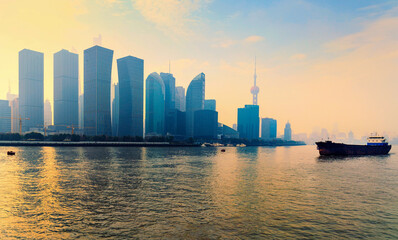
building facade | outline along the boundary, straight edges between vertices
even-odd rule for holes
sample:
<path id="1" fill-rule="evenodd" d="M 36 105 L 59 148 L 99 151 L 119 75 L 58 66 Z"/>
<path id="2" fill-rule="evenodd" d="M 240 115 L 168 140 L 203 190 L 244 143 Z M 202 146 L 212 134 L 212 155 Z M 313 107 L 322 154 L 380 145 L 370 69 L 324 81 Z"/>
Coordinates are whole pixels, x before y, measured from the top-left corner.
<path id="1" fill-rule="evenodd" d="M 146 80 L 146 107 L 145 130 L 145 136 L 161 136 L 165 134 L 165 128 L 164 130 L 165 122 L 165 87 L 162 79 L 158 73 L 154 72 L 149 75 Z"/>
<path id="2" fill-rule="evenodd" d="M 111 105 L 110 101 L 111 95 L 111 75 L 113 55 L 113 50 L 108 49 L 98 46 L 94 46 L 84 51 L 84 131 L 86 135 L 104 135 L 111 136 L 112 132 L 111 123 Z"/>
<path id="3" fill-rule="evenodd" d="M 32 128 L 36 128 L 44 125 L 44 101 L 43 88 L 44 74 L 43 76 L 44 68 L 44 57 L 43 53 L 25 49 L 24 49 L 19 52 L 19 112 L 22 119 L 22 131 L 24 132 L 28 131 Z"/>
<path id="4" fill-rule="evenodd" d="M 291 141 L 292 139 L 292 133 L 291 126 L 289 122 L 287 122 L 284 129 L 284 140 L 287 141 Z"/>
<path id="5" fill-rule="evenodd" d="M 52 111 L 51 104 L 49 100 L 47 98 L 44 104 L 44 127 L 46 127 L 53 124 L 52 117 L 53 116 Z"/>
<path id="6" fill-rule="evenodd" d="M 262 118 L 261 123 L 261 138 L 264 140 L 272 140 L 277 138 L 277 120 L 270 118 Z"/>
<path id="7" fill-rule="evenodd" d="M 0 100 L 0 117 L 1 115 L 0 122 L 0 133 L 10 133 L 11 131 L 11 108 L 8 100 Z"/>
<path id="8" fill-rule="evenodd" d="M 136 136 L 143 137 L 144 131 L 143 120 L 144 122 L 144 110 L 143 112 L 144 104 L 144 60 L 130 56 L 125 57 L 117 60 L 119 83 L 119 131 L 118 129 L 119 136 Z"/>
<path id="9" fill-rule="evenodd" d="M 187 90 L 186 99 L 186 131 L 187 137 L 193 137 L 194 135 L 194 115 L 195 111 L 202 110 L 204 109 L 205 91 L 205 73 L 201 73 L 195 77 L 191 82 Z"/>
<path id="10" fill-rule="evenodd" d="M 211 110 L 199 110 L 194 112 L 194 138 L 199 139 L 217 139 L 218 127 L 218 112 Z"/>
<path id="11" fill-rule="evenodd" d="M 211 110 L 216 111 L 216 100 L 214 99 L 206 99 L 204 102 L 204 109 L 207 110 Z"/>
<path id="12" fill-rule="evenodd" d="M 174 126 L 176 124 L 174 124 L 176 119 L 175 104 L 175 79 L 173 75 L 174 74 L 166 73 L 160 73 L 160 77 L 161 77 L 164 83 L 165 87 L 165 134 L 168 135 L 174 135 L 176 130 Z"/>
<path id="13" fill-rule="evenodd" d="M 185 104 L 185 99 L 186 101 L 185 94 L 185 88 L 181 87 L 182 86 L 177 86 L 175 90 L 175 107 L 180 111 L 184 112 L 186 111 Z"/>
<path id="14" fill-rule="evenodd" d="M 72 53 L 66 50 L 62 50 L 54 54 L 54 121 L 54 125 L 59 126 L 73 126 L 77 127 L 79 124 L 79 87 L 78 54 Z"/>
<path id="15" fill-rule="evenodd" d="M 20 129 L 20 125 L 19 116 L 20 118 L 19 109 L 19 98 L 15 98 L 11 103 L 11 118 L 12 116 L 11 123 L 11 132 L 14 133 L 19 133 Z"/>
<path id="16" fill-rule="evenodd" d="M 259 138 L 259 106 L 257 105 L 245 105 L 245 107 L 243 108 L 238 108 L 238 126 L 239 137 L 243 139 L 254 140 Z"/>
<path id="17" fill-rule="evenodd" d="M 119 110 L 120 104 L 119 99 L 119 84 L 115 84 L 113 85 L 113 89 L 114 97 L 112 103 L 112 136 L 119 136 L 118 132 L 119 126 Z"/>

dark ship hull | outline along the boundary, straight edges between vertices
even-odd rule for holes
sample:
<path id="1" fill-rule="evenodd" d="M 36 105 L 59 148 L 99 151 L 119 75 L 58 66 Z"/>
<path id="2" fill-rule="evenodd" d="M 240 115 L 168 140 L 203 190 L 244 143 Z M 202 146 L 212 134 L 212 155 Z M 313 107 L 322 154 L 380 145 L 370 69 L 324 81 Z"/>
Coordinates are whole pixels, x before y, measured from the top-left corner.
<path id="1" fill-rule="evenodd" d="M 361 145 L 351 145 L 340 143 L 334 143 L 330 141 L 325 141 L 327 142 L 316 142 L 320 155 L 326 156 L 329 155 L 339 155 L 343 156 L 348 155 L 384 155 L 388 154 L 391 149 L 391 145 L 381 145 L 377 146 Z"/>

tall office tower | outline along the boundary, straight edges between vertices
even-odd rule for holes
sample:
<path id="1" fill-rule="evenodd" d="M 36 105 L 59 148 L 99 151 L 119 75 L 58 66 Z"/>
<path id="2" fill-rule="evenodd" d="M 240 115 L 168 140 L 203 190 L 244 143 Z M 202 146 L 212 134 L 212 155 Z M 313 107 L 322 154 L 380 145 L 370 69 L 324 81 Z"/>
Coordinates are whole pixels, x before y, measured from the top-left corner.
<path id="1" fill-rule="evenodd" d="M 52 113 L 51 104 L 49 100 L 47 98 L 44 104 L 44 126 L 46 127 L 50 125 L 52 125 Z"/>
<path id="2" fill-rule="evenodd" d="M 191 82 L 187 90 L 186 99 L 186 133 L 188 137 L 193 137 L 194 135 L 194 112 L 199 110 L 203 110 L 204 108 L 205 92 L 205 73 L 201 73 L 195 77 Z"/>
<path id="3" fill-rule="evenodd" d="M 19 110 L 22 121 L 22 132 L 28 131 L 32 128 L 43 126 L 44 122 L 44 105 L 43 84 L 44 78 L 43 74 L 44 68 L 44 57 L 43 53 L 38 52 L 26 49 L 24 49 L 19 52 Z M 30 120 L 24 120 L 28 118 Z"/>
<path id="4" fill-rule="evenodd" d="M 168 73 L 160 73 L 160 77 L 161 77 L 164 83 L 165 87 L 165 134 L 168 134 L 175 135 L 176 131 L 175 127 L 174 129 L 176 118 L 176 112 L 174 111 L 175 107 L 175 79 L 172 74 Z"/>
<path id="5" fill-rule="evenodd" d="M 165 105 L 165 87 L 163 81 L 158 73 L 154 72 L 149 75 L 146 80 L 146 107 L 145 130 L 145 136 L 155 136 L 164 135 Z"/>
<path id="6" fill-rule="evenodd" d="M 11 131 L 11 108 L 9 105 L 9 101 L 7 100 L 0 100 L 0 117 L 1 115 L 0 122 L 0 133 L 10 133 Z"/>
<path id="7" fill-rule="evenodd" d="M 238 108 L 238 127 L 239 137 L 243 139 L 253 140 L 254 139 L 258 139 L 259 137 L 259 106 L 257 105 L 245 105 L 245 107 L 243 108 Z"/>
<path id="8" fill-rule="evenodd" d="M 84 124 L 85 134 L 90 135 L 105 135 L 109 136 L 112 134 L 111 121 L 111 106 L 110 102 L 111 90 L 111 75 L 113 55 L 113 50 L 108 49 L 98 46 L 94 46 L 84 51 Z"/>
<path id="9" fill-rule="evenodd" d="M 81 94 L 79 97 L 79 128 L 82 129 L 84 128 L 84 94 Z"/>
<path id="10" fill-rule="evenodd" d="M 292 133 L 291 126 L 289 122 L 287 122 L 285 126 L 284 133 L 284 140 L 289 141 L 293 140 L 292 139 Z"/>
<path id="11" fill-rule="evenodd" d="M 72 53 L 66 50 L 62 50 L 54 54 L 54 125 L 63 126 L 73 126 L 77 127 L 79 123 L 79 82 L 78 78 L 79 73 L 78 68 L 78 54 Z"/>
<path id="12" fill-rule="evenodd" d="M 119 136 L 136 136 L 143 137 L 144 128 L 143 125 L 144 117 L 143 113 L 144 103 L 144 60 L 130 56 L 125 57 L 117 60 L 119 83 Z"/>
<path id="13" fill-rule="evenodd" d="M 16 94 L 12 94 L 11 92 L 11 88 L 9 84 L 9 89 L 7 93 L 7 100 L 9 101 L 9 105 L 11 106 L 11 102 L 18 97 Z"/>
<path id="14" fill-rule="evenodd" d="M 112 102 L 112 136 L 119 136 L 118 132 L 119 126 L 119 111 L 120 103 L 119 101 L 120 97 L 119 92 L 120 94 L 119 88 L 119 84 L 114 84 L 113 86 L 114 98 Z"/>
<path id="15" fill-rule="evenodd" d="M 216 111 L 216 100 L 214 99 L 206 99 L 204 102 L 204 109 L 207 110 L 211 110 Z"/>
<path id="16" fill-rule="evenodd" d="M 11 132 L 14 133 L 19 133 L 19 123 L 20 125 L 19 118 L 19 98 L 15 98 L 11 103 L 11 118 L 12 116 L 11 123 Z"/>
<path id="17" fill-rule="evenodd" d="M 199 110 L 194 113 L 194 137 L 198 139 L 217 139 L 218 121 L 218 112 L 217 112 L 213 110 Z"/>
<path id="18" fill-rule="evenodd" d="M 179 86 L 177 86 L 175 90 L 175 107 L 180 111 L 184 112 L 186 111 L 185 106 L 185 89 L 183 87 Z"/>
<path id="19" fill-rule="evenodd" d="M 265 140 L 271 140 L 276 139 L 277 135 L 277 120 L 270 118 L 262 118 L 261 129 L 261 138 Z"/>
<path id="20" fill-rule="evenodd" d="M 256 72 L 256 58 L 255 58 L 254 75 L 254 86 L 250 89 L 252 90 L 250 90 L 253 96 L 253 105 L 257 105 L 258 103 L 258 98 L 259 88 L 256 84 L 257 77 Z"/>

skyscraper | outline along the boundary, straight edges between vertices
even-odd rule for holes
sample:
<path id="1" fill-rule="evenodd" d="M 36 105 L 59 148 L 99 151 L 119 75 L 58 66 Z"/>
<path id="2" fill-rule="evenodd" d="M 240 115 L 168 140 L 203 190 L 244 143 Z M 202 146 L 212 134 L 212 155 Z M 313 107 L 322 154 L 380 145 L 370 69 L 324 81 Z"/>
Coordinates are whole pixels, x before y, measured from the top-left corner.
<path id="1" fill-rule="evenodd" d="M 276 139 L 277 135 L 277 120 L 270 118 L 262 118 L 261 131 L 261 138 L 265 140 L 271 140 Z"/>
<path id="2" fill-rule="evenodd" d="M 284 133 L 284 140 L 289 141 L 293 140 L 292 139 L 292 133 L 291 126 L 289 122 L 287 122 L 285 126 Z"/>
<path id="3" fill-rule="evenodd" d="M 79 95 L 79 128 L 82 129 L 84 128 L 84 94 L 80 94 L 82 95 Z"/>
<path id="4" fill-rule="evenodd" d="M 78 67 L 78 54 L 72 53 L 66 50 L 62 50 L 54 54 L 54 125 L 63 126 L 73 126 L 77 127 L 79 123 L 79 85 L 78 74 L 79 76 Z"/>
<path id="5" fill-rule="evenodd" d="M 258 139 L 259 135 L 259 106 L 257 105 L 245 105 L 245 107 L 243 108 L 238 108 L 238 127 L 239 137 L 243 139 L 253 140 L 254 139 Z"/>
<path id="6" fill-rule="evenodd" d="M 28 118 L 30 120 L 22 120 L 22 131 L 28 131 L 32 128 L 36 128 L 39 126 L 43 126 L 44 122 L 44 105 L 43 85 L 44 77 L 43 73 L 44 69 L 44 57 L 43 53 L 38 52 L 26 49 L 24 49 L 19 52 L 19 109 L 20 115 L 23 119 Z"/>
<path id="7" fill-rule="evenodd" d="M 205 92 L 205 73 L 201 73 L 195 77 L 191 82 L 187 90 L 186 99 L 186 129 L 187 127 L 186 133 L 188 137 L 193 137 L 194 135 L 194 112 L 198 110 L 203 110 L 204 108 Z"/>
<path id="8" fill-rule="evenodd" d="M 200 139 L 217 139 L 218 121 L 218 112 L 217 112 L 213 110 L 199 110 L 194 112 L 194 137 Z"/>
<path id="9" fill-rule="evenodd" d="M 130 56 L 125 57 L 117 60 L 118 69 L 119 85 L 119 136 L 136 136 L 143 137 L 143 121 L 144 96 L 143 98 L 144 90 L 144 60 Z"/>
<path id="10" fill-rule="evenodd" d="M 9 101 L 7 100 L 0 100 L 0 116 L 3 118 L 0 118 L 0 133 L 7 133 L 11 132 L 11 108 L 9 105 Z"/>
<path id="11" fill-rule="evenodd" d="M 44 126 L 46 127 L 50 125 L 52 125 L 52 113 L 51 104 L 49 100 L 47 98 L 44 104 Z"/>
<path id="12" fill-rule="evenodd" d="M 175 90 L 175 107 L 180 111 L 184 112 L 186 111 L 185 106 L 185 89 L 183 87 L 179 86 L 177 86 Z"/>
<path id="13" fill-rule="evenodd" d="M 94 46 L 84 51 L 84 120 L 85 134 L 90 135 L 106 135 L 110 136 L 112 134 L 111 123 L 111 106 L 110 102 L 111 90 L 111 75 L 113 54 L 113 50 L 108 49 L 98 46 Z"/>
<path id="14" fill-rule="evenodd" d="M 119 97 L 119 84 L 114 84 L 113 87 L 114 97 L 112 103 L 112 136 L 119 136 L 118 132 L 119 126 L 119 112 L 120 106 Z"/>
<path id="15" fill-rule="evenodd" d="M 11 118 L 12 116 L 11 125 L 11 132 L 14 133 L 19 133 L 20 128 L 19 123 L 20 125 L 19 118 L 20 117 L 19 110 L 19 98 L 15 98 L 11 103 Z"/>
<path id="16" fill-rule="evenodd" d="M 170 134 L 174 135 L 176 131 L 175 127 L 174 129 L 176 118 L 176 112 L 174 111 L 175 107 L 175 79 L 171 73 L 160 73 L 160 77 L 161 77 L 164 83 L 165 87 L 165 134 Z"/>
<path id="17" fill-rule="evenodd" d="M 165 134 L 164 130 L 165 112 L 165 87 L 162 79 L 158 73 L 154 72 L 149 75 L 146 80 L 146 117 L 145 128 L 146 136 L 150 136 L 163 135 Z"/>
<path id="18" fill-rule="evenodd" d="M 216 111 L 216 100 L 214 99 L 206 99 L 204 102 L 204 109 L 207 110 L 211 110 Z"/>

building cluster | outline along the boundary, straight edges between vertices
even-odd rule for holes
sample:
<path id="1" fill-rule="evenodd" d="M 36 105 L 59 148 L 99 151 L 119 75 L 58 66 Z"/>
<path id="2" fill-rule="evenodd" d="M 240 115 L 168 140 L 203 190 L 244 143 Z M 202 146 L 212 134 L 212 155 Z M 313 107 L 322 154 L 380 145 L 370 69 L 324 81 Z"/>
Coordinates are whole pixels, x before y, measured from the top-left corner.
<path id="1" fill-rule="evenodd" d="M 84 93 L 80 93 L 79 84 L 79 59 L 78 54 L 63 50 L 54 54 L 54 100 L 53 114 L 49 100 L 44 101 L 44 62 L 43 53 L 26 49 L 19 51 L 19 95 L 7 94 L 7 100 L 0 100 L 0 132 L 19 132 L 40 131 L 58 133 L 79 133 L 91 136 L 101 135 L 122 137 L 126 136 L 135 137 L 148 137 L 171 136 L 176 139 L 185 139 L 189 138 L 202 139 L 239 138 L 251 140 L 259 138 L 260 127 L 259 108 L 257 104 L 257 95 L 259 90 L 256 85 L 252 88 L 253 98 L 253 104 L 238 109 L 238 121 L 236 129 L 223 124 L 219 123 L 216 108 L 216 99 L 205 99 L 205 73 L 199 73 L 190 83 L 186 92 L 184 88 L 176 85 L 176 80 L 172 73 L 150 73 L 144 82 L 144 60 L 133 56 L 128 56 L 117 59 L 118 83 L 112 85 L 111 81 L 113 57 L 114 51 L 97 45 L 84 50 L 84 77 L 83 81 Z M 277 138 L 277 125 L 276 120 L 268 118 L 262 118 L 261 139 L 270 140 Z M 286 140 L 291 140 L 291 130 L 288 122 L 284 135 Z M 144 103 L 144 84 L 145 82 L 145 106 Z"/>

